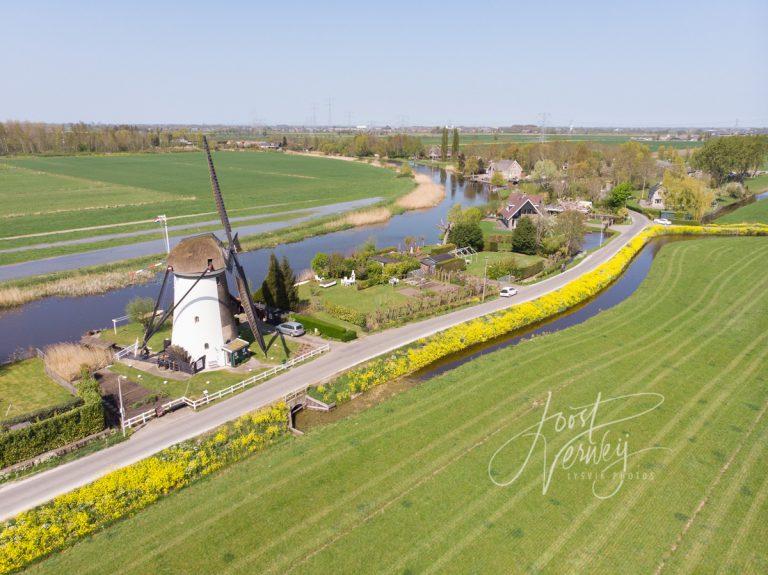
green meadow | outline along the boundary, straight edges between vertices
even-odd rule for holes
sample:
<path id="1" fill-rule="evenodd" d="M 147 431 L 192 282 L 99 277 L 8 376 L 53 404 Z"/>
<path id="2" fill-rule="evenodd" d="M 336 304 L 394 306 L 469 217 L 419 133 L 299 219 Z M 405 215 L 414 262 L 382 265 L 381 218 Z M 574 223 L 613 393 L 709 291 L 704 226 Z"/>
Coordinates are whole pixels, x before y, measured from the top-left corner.
<path id="1" fill-rule="evenodd" d="M 460 133 L 460 146 L 468 146 L 478 144 L 489 145 L 487 144 L 500 145 L 530 143 L 536 143 L 540 141 L 540 134 L 468 134 Z M 546 134 L 545 141 L 589 142 L 613 145 L 621 144 L 631 140 L 631 136 L 618 134 Z M 652 151 L 656 151 L 660 146 L 679 148 L 695 148 L 701 146 L 702 142 L 676 141 L 641 141 L 641 143 L 647 145 Z M 441 135 L 430 134 L 420 136 L 425 145 L 441 145 Z M 451 134 L 449 134 L 449 146 L 451 141 Z"/>
<path id="2" fill-rule="evenodd" d="M 764 223 L 768 224 L 768 199 L 764 199 L 747 205 L 721 217 L 716 222 L 725 224 L 749 222 L 752 223 Z M 748 179 L 746 182 L 749 186 L 751 192 L 758 194 L 768 191 L 768 175 L 762 175 L 757 177 Z"/>
<path id="3" fill-rule="evenodd" d="M 763 238 L 718 238 L 677 242 L 662 249 L 640 289 L 624 302 L 579 325 L 488 354 L 348 418 L 309 431 L 204 480 L 28 569 L 32 573 L 287 573 L 703 573 L 768 573 L 765 527 L 768 522 L 768 464 L 764 458 L 768 432 L 768 264 L 768 242 Z M 600 462 L 566 459 L 565 445 L 589 447 L 589 421 L 594 424 L 593 444 L 608 445 L 613 456 Z M 526 432 L 541 421 L 546 413 L 578 416 L 570 419 L 546 419 L 537 446 Z M 599 397 L 597 416 L 589 415 Z"/>
<path id="4" fill-rule="evenodd" d="M 158 228 L 153 223 L 135 224 L 162 214 L 168 215 L 170 225 L 217 219 L 205 157 L 202 152 L 160 154 L 120 154 L 100 156 L 47 156 L 10 158 L 0 162 L 0 200 L 4 206 L 0 218 L 3 238 L 55 232 L 55 234 L 23 239 L 25 243 L 39 243 L 107 233 Z M 277 153 L 242 152 L 216 152 L 213 156 L 230 217 L 270 214 L 371 197 L 391 198 L 408 191 L 413 183 L 396 177 L 394 171 L 365 164 Z M 111 225 L 119 225 L 86 232 L 82 228 Z M 0 249 L 17 245 L 0 241 Z"/>

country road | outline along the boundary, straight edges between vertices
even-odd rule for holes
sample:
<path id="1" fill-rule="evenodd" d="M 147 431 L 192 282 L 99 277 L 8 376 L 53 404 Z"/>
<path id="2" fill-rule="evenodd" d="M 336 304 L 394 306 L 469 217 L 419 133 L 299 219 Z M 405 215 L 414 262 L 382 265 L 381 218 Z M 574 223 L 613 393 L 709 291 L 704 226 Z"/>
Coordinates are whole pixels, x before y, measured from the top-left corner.
<path id="1" fill-rule="evenodd" d="M 290 393 L 321 382 L 356 365 L 423 337 L 430 335 L 471 319 L 533 299 L 560 288 L 608 260 L 647 225 L 648 221 L 644 216 L 631 212 L 632 224 L 614 227 L 621 234 L 604 247 L 586 257 L 577 265 L 563 273 L 533 285 L 520 287 L 518 295 L 513 298 L 501 298 L 364 337 L 347 344 L 334 344 L 330 352 L 309 363 L 297 367 L 225 401 L 215 404 L 201 412 L 179 411 L 154 421 L 134 434 L 128 441 L 38 474 L 0 487 L 0 520 L 10 518 L 18 513 L 47 501 L 56 496 L 88 483 L 109 472 L 147 457 L 178 442 L 194 437 L 242 415 L 272 403 Z"/>

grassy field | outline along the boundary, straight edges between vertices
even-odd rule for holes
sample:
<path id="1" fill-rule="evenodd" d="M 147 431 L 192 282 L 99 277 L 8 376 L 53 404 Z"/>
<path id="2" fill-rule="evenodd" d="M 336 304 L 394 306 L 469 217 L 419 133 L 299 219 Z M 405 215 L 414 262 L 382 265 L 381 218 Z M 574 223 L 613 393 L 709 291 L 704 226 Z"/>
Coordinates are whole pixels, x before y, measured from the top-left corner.
<path id="1" fill-rule="evenodd" d="M 125 224 L 153 218 L 162 212 L 169 217 L 169 225 L 217 219 L 204 154 L 186 153 L 51 157 L 23 157 L 7 159 L 0 163 L 0 199 L 3 204 L 4 238 L 116 224 L 121 228 L 105 228 L 88 233 L 110 233 L 126 230 Z M 376 196 L 390 198 L 408 191 L 413 183 L 397 177 L 393 171 L 360 163 L 332 161 L 326 159 L 274 153 L 219 152 L 214 155 L 220 182 L 231 216 L 258 215 Z M 72 238 L 83 235 L 81 229 L 72 236 L 63 233 L 27 239 L 32 243 Z M 130 229 L 152 229 L 154 225 L 143 223 Z"/>
<path id="2" fill-rule="evenodd" d="M 504 145 L 512 143 L 535 143 L 540 141 L 539 134 L 460 134 L 460 146 L 467 146 L 478 144 L 485 144 Z M 576 142 L 581 141 L 617 145 L 631 140 L 631 136 L 625 135 L 603 134 L 546 134 L 546 141 L 569 141 Z M 695 148 L 701 146 L 702 142 L 674 141 L 643 141 L 652 151 L 656 151 L 659 146 L 678 148 Z M 421 135 L 422 142 L 426 145 L 441 145 L 441 134 L 434 135 Z M 451 135 L 449 133 L 449 144 Z"/>
<path id="3" fill-rule="evenodd" d="M 72 399 L 72 395 L 66 390 L 54 382 L 46 375 L 42 359 L 34 358 L 0 367 L 0 422 L 7 418 L 19 416 L 36 410 L 66 402 Z"/>
<path id="4" fill-rule="evenodd" d="M 768 200 L 764 199 L 738 209 L 718 219 L 716 223 L 739 223 L 743 222 L 760 223 L 768 223 Z M 747 182 L 752 192 L 758 194 L 768 191 L 768 175 L 762 175 L 755 178 L 750 178 Z"/>
<path id="5" fill-rule="evenodd" d="M 512 256 L 516 259 L 517 265 L 526 267 L 544 259 L 540 256 L 523 254 L 512 252 L 480 252 L 472 259 L 472 263 L 467 266 L 466 273 L 479 277 L 483 277 L 485 266 L 485 259 L 488 258 L 488 266 L 497 261 L 505 259 Z"/>
<path id="6" fill-rule="evenodd" d="M 33 573 L 167 573 L 204 572 L 229 573 L 492 572 L 539 573 L 693 572 L 765 573 L 768 569 L 764 527 L 768 519 L 765 447 L 768 436 L 768 278 L 768 242 L 761 238 L 722 238 L 675 243 L 663 249 L 636 295 L 580 325 L 486 355 L 355 416 L 316 429 L 190 487 L 28 570 Z M 558 465 L 544 493 L 541 441 L 526 466 L 523 457 L 529 446 L 509 441 L 542 419 L 548 392 L 552 392 L 549 414 L 595 403 L 632 394 L 661 394 L 665 401 L 653 410 L 660 396 L 637 396 L 600 404 L 594 441 L 625 442 L 631 452 L 622 485 L 612 497 L 605 497 L 617 480 L 610 469 L 596 486 L 593 482 L 604 466 L 578 462 L 567 470 Z M 549 420 L 542 429 L 551 457 L 583 430 L 577 419 L 572 427 L 558 430 Z M 515 468 L 524 471 L 508 488 L 495 485 L 489 477 L 489 466 L 496 482 L 503 482 Z"/>
<path id="7" fill-rule="evenodd" d="M 344 287 L 338 284 L 330 288 L 310 287 L 314 284 L 305 284 L 299 287 L 299 294 L 302 299 L 310 299 L 311 290 L 314 289 L 322 301 L 345 306 L 364 313 L 370 313 L 380 307 L 401 305 L 408 301 L 408 296 L 401 294 L 400 289 L 387 285 L 377 285 L 358 291 L 354 286 Z"/>

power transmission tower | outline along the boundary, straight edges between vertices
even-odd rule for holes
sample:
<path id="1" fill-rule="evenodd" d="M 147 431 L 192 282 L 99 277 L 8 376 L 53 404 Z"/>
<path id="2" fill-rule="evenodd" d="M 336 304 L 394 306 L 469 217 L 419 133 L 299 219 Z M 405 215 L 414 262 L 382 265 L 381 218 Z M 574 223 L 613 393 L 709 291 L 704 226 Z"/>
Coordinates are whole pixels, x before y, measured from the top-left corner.
<path id="1" fill-rule="evenodd" d="M 328 125 L 330 128 L 333 124 L 332 119 L 332 100 L 329 96 L 327 104 L 328 106 Z"/>
<path id="2" fill-rule="evenodd" d="M 540 125 L 540 133 L 539 138 L 540 142 L 546 142 L 546 127 L 547 119 L 549 115 L 547 112 L 542 112 L 540 115 L 541 120 Z"/>

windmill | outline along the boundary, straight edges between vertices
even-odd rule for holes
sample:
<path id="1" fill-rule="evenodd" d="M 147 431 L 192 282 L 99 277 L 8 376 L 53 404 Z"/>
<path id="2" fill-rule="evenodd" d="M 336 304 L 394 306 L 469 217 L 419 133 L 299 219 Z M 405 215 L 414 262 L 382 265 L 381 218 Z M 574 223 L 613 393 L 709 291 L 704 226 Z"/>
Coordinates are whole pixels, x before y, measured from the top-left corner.
<path id="1" fill-rule="evenodd" d="M 264 330 L 253 301 L 243 267 L 239 260 L 240 243 L 237 235 L 232 236 L 232 230 L 223 200 L 207 140 L 204 135 L 203 142 L 208 164 L 213 194 L 227 241 L 226 247 L 212 232 L 186 238 L 177 244 L 168 254 L 168 263 L 155 304 L 153 314 L 146 329 L 140 348 L 143 354 L 148 355 L 147 343 L 169 318 L 173 315 L 172 345 L 182 347 L 189 355 L 192 361 L 208 367 L 217 367 L 227 361 L 227 356 L 236 347 L 238 352 L 242 348 L 232 343 L 237 340 L 237 323 L 234 316 L 237 304 L 229 293 L 226 280 L 227 272 L 231 272 L 234 277 L 239 297 L 239 304 L 245 312 L 248 324 L 259 347 L 265 352 L 266 348 L 263 336 Z M 174 288 L 174 305 L 167 311 L 160 315 L 159 306 L 172 275 Z"/>

